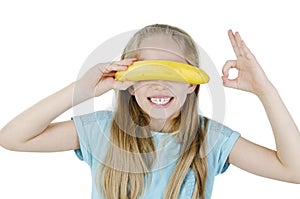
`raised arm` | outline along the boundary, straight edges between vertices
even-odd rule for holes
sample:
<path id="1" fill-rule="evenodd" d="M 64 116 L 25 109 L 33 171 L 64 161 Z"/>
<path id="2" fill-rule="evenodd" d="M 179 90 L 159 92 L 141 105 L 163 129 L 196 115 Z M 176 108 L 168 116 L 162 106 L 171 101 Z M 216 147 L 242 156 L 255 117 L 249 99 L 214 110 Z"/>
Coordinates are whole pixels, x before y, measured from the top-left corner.
<path id="1" fill-rule="evenodd" d="M 62 140 L 68 141 L 66 148 L 74 148 L 78 147 L 76 136 L 76 132 L 74 126 L 69 122 L 59 123 L 50 125 L 51 122 L 58 116 L 67 110 L 72 106 L 73 83 L 65 88 L 50 96 L 37 103 L 16 117 L 0 130 L 0 145 L 9 150 L 24 151 L 56 151 L 55 147 L 46 147 L 45 145 L 51 145 L 57 144 L 58 140 Z M 72 135 L 72 139 L 63 139 L 61 134 L 65 132 L 64 136 Z M 61 146 L 56 146 L 58 150 L 62 150 Z M 58 134 L 54 135 L 56 131 Z M 41 139 L 46 137 L 48 139 Z"/>
<path id="2" fill-rule="evenodd" d="M 74 105 L 78 104 L 92 97 L 100 95 L 111 89 L 127 89 L 131 84 L 130 82 L 122 83 L 115 80 L 114 77 L 115 71 L 124 70 L 135 60 L 133 59 L 129 59 L 107 64 L 99 64 L 90 69 L 82 78 L 50 96 L 42 100 L 25 111 L 16 117 L 0 130 L 0 145 L 9 150 L 22 151 L 38 151 L 42 152 L 71 150 L 79 148 L 78 138 L 73 121 L 68 121 L 56 123 L 50 123 L 56 118 Z"/>
<path id="3" fill-rule="evenodd" d="M 300 183 L 300 134 L 298 129 L 292 118 L 280 97 L 276 89 L 267 78 L 263 70 L 251 52 L 242 39 L 238 32 L 234 33 L 230 30 L 228 33 L 234 51 L 237 57 L 237 60 L 227 61 L 223 68 L 223 80 L 224 86 L 239 89 L 253 93 L 258 96 L 264 107 L 273 131 L 276 144 L 276 151 L 271 150 L 253 143 L 243 138 L 239 138 L 232 151 L 229 157 L 229 162 L 245 170 L 258 175 L 266 177 L 289 182 Z M 232 68 L 236 68 L 238 71 L 238 77 L 232 80 L 228 79 L 228 72 Z"/>

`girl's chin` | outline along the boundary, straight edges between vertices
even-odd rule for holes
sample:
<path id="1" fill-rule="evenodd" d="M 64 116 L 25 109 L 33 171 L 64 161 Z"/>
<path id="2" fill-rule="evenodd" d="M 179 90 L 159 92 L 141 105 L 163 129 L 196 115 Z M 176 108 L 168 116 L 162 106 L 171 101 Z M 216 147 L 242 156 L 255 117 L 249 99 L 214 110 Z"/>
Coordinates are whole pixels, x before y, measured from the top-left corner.
<path id="1" fill-rule="evenodd" d="M 151 110 L 153 111 L 148 112 L 148 114 L 151 118 L 152 120 L 165 121 L 176 118 L 178 115 L 178 113 L 173 113 L 175 112 L 170 113 L 162 111 L 155 110 Z"/>

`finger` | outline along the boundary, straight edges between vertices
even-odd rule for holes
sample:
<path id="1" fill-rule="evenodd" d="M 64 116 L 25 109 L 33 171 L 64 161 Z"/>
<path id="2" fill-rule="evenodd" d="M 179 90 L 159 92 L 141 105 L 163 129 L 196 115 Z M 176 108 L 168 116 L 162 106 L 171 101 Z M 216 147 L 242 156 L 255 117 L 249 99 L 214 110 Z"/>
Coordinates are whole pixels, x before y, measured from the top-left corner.
<path id="1" fill-rule="evenodd" d="M 116 72 L 113 71 L 113 72 L 104 73 L 103 76 L 104 77 L 114 77 Z"/>
<path id="2" fill-rule="evenodd" d="M 114 62 L 114 64 L 119 65 L 130 65 L 135 61 L 137 61 L 137 58 L 127 58 L 129 59 L 125 59 L 118 61 Z"/>
<path id="3" fill-rule="evenodd" d="M 119 81 L 115 81 L 113 87 L 114 89 L 119 90 L 125 90 L 132 86 L 134 83 L 135 82 L 127 81 L 123 82 Z"/>
<path id="4" fill-rule="evenodd" d="M 249 59 L 254 57 L 254 56 L 250 50 L 247 46 L 239 33 L 238 31 L 236 34 L 236 37 L 239 44 L 240 51 L 244 52 L 242 54 L 248 58 L 249 58 Z"/>
<path id="5" fill-rule="evenodd" d="M 239 32 L 237 32 L 236 31 L 235 36 L 237 43 L 238 47 L 242 48 L 242 50 L 245 46 L 247 49 L 247 47 Z"/>
<path id="6" fill-rule="evenodd" d="M 133 64 L 133 62 L 137 61 L 137 58 L 129 58 L 131 59 L 126 59 L 118 61 L 110 62 L 112 63 L 107 63 L 105 67 L 105 71 L 113 71 L 126 70 L 129 65 Z"/>
<path id="7" fill-rule="evenodd" d="M 126 59 L 118 61 L 110 62 L 112 63 L 107 63 L 104 67 L 103 73 L 108 73 L 112 71 L 126 70 L 129 65 L 133 64 L 134 61 L 137 61 L 137 58 L 129 58 L 131 59 Z"/>
<path id="8" fill-rule="evenodd" d="M 238 56 L 240 55 L 240 54 L 238 45 L 234 34 L 231 29 L 230 31 L 229 29 L 228 34 L 229 38 L 234 51 L 237 57 Z"/>
<path id="9" fill-rule="evenodd" d="M 228 76 L 222 76 L 223 84 L 225 87 L 232 88 L 237 88 L 237 79 L 233 79 L 232 81 L 232 79 L 228 79 Z"/>
<path id="10" fill-rule="evenodd" d="M 107 74 L 118 71 L 126 70 L 128 66 L 126 65 L 109 64 L 108 64 L 104 64 L 106 65 L 103 65 L 99 68 L 103 74 Z"/>
<path id="11" fill-rule="evenodd" d="M 236 41 L 239 51 L 239 56 L 244 56 L 245 54 L 245 44 L 238 31 L 237 33 L 236 31 L 235 35 Z"/>
<path id="12" fill-rule="evenodd" d="M 237 62 L 236 60 L 230 60 L 226 61 L 226 62 L 223 67 L 222 70 L 223 75 L 227 77 L 229 76 L 229 70 L 232 68 L 236 68 Z"/>

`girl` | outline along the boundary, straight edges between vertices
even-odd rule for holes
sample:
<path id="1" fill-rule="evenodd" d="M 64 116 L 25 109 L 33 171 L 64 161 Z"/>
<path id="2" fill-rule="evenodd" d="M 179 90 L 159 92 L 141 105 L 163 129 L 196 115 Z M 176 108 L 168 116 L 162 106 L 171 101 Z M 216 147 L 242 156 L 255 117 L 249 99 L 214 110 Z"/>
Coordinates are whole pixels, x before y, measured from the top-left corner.
<path id="1" fill-rule="evenodd" d="M 136 61 L 147 60 L 166 60 L 185 63 L 196 66 L 200 65 L 195 43 L 190 36 L 181 29 L 166 25 L 150 25 L 137 32 L 129 42 L 124 50 L 121 61 L 105 64 L 98 64 L 85 73 L 80 79 L 36 104 L 15 118 L 0 131 L 0 144 L 9 150 L 22 151 L 57 151 L 74 150 L 79 158 L 87 162 L 91 168 L 93 176 L 92 198 L 210 198 L 214 181 L 214 176 L 224 172 L 228 167 L 230 163 L 257 175 L 279 180 L 296 183 L 300 183 L 300 159 L 300 135 L 297 128 L 274 87 L 268 79 L 253 55 L 242 40 L 238 32 L 234 33 L 230 30 L 228 34 L 237 59 L 226 62 L 222 70 L 224 86 L 238 89 L 250 92 L 258 96 L 264 106 L 273 130 L 276 143 L 277 151 L 271 150 L 253 143 L 241 137 L 240 134 L 216 122 L 197 114 L 199 85 L 163 80 L 156 80 L 129 82 L 123 82 L 116 80 L 115 75 L 117 71 L 124 71 Z M 100 111 L 76 117 L 71 120 L 58 123 L 51 123 L 55 118 L 73 106 L 93 97 L 99 96 L 112 89 L 118 90 L 117 107 L 114 111 Z M 235 68 L 239 71 L 237 79 L 228 79 L 230 68 Z"/>

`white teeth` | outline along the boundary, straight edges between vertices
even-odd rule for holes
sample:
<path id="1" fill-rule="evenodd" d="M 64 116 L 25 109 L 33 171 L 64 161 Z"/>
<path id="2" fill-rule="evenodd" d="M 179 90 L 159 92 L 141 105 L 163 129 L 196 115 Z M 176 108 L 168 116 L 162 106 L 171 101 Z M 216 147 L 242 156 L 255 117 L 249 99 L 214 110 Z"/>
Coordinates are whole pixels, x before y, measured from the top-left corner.
<path id="1" fill-rule="evenodd" d="M 150 98 L 151 102 L 156 104 L 163 105 L 168 103 L 169 102 L 171 98 Z"/>

